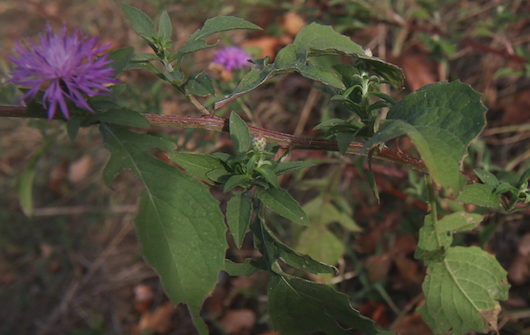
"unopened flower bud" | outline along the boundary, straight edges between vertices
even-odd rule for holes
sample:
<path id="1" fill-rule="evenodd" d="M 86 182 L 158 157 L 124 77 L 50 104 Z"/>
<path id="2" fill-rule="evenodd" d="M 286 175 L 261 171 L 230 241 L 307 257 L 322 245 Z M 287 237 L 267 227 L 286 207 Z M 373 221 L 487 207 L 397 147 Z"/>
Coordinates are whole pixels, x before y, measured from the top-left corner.
<path id="1" fill-rule="evenodd" d="M 252 146 L 255 152 L 264 152 L 267 144 L 265 137 L 262 136 L 264 135 L 259 134 L 259 135 L 253 138 L 252 141 Z"/>

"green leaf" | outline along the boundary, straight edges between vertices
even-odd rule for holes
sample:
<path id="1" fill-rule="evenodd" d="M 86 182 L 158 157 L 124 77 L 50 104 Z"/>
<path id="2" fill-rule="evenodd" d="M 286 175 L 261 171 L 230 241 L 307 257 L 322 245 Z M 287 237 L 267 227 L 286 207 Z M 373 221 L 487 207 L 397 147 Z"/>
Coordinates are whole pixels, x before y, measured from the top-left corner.
<path id="1" fill-rule="evenodd" d="M 15 186 L 15 189 L 20 199 L 20 203 L 22 210 L 26 216 L 31 217 L 33 210 L 33 203 L 32 196 L 33 184 L 36 171 L 36 166 L 38 162 L 41 158 L 48 150 L 51 145 L 55 142 L 55 136 L 47 140 L 39 149 L 34 152 L 30 160 L 24 169 L 22 173 L 17 179 Z"/>
<path id="2" fill-rule="evenodd" d="M 112 109 L 102 113 L 97 113 L 92 116 L 85 121 L 87 124 L 99 122 L 111 123 L 114 124 L 142 128 L 148 128 L 150 125 L 150 121 L 143 115 L 133 110 L 126 108 L 118 108 Z"/>
<path id="3" fill-rule="evenodd" d="M 71 110 L 70 117 L 67 122 L 67 131 L 69 138 L 72 143 L 75 142 L 82 120 L 86 117 L 86 113 L 85 115 L 82 115 L 78 113 L 72 113 L 72 111 Z"/>
<path id="4" fill-rule="evenodd" d="M 224 269 L 224 258 L 227 245 L 225 236 L 226 228 L 223 215 L 220 210 L 218 201 L 213 198 L 207 186 L 176 168 L 155 158 L 150 152 L 155 148 L 165 151 L 173 151 L 174 144 L 153 136 L 137 134 L 113 125 L 101 124 L 100 129 L 103 135 L 105 147 L 111 151 L 112 155 L 104 171 L 104 180 L 107 185 L 111 184 L 116 174 L 123 169 L 130 169 L 144 185 L 145 189 L 142 196 L 136 221 L 137 231 L 144 255 L 148 263 L 154 267 L 161 278 L 165 291 L 174 305 L 182 302 L 187 304 L 193 317 L 194 322 L 201 334 L 208 334 L 207 328 L 198 315 L 204 299 L 209 295 L 215 286 L 220 270 Z"/>
<path id="5" fill-rule="evenodd" d="M 356 232 L 363 231 L 355 222 L 349 214 L 341 211 L 333 204 L 328 201 L 324 201 L 324 196 L 318 196 L 307 203 L 303 206 L 303 210 L 306 212 L 310 219 L 312 224 L 319 224 L 326 225 L 331 223 L 336 222 L 340 224 L 346 229 Z"/>
<path id="6" fill-rule="evenodd" d="M 279 181 L 277 176 L 273 171 L 270 166 L 264 165 L 260 167 L 255 169 L 258 173 L 260 173 L 271 186 L 275 188 L 279 188 L 280 186 Z"/>
<path id="7" fill-rule="evenodd" d="M 171 40 L 172 30 L 172 26 L 170 18 L 166 10 L 164 10 L 161 14 L 159 18 L 158 29 L 158 34 L 163 42 L 164 43 L 169 43 Z"/>
<path id="8" fill-rule="evenodd" d="M 140 10 L 140 9 L 121 3 L 120 6 L 126 17 L 131 23 L 135 32 L 140 36 L 149 42 L 154 43 L 155 39 L 157 35 L 153 22 L 150 17 Z"/>
<path id="9" fill-rule="evenodd" d="M 278 259 L 282 260 L 287 264 L 300 270 L 309 272 L 314 274 L 325 273 L 336 273 L 337 269 L 330 265 L 315 260 L 308 255 L 301 254 L 292 249 L 279 240 L 268 228 L 258 216 L 251 225 L 251 229 L 254 235 L 255 241 L 257 248 L 263 256 L 260 262 L 264 263 L 263 265 L 271 269 Z"/>
<path id="10" fill-rule="evenodd" d="M 251 177 L 245 174 L 241 174 L 239 175 L 233 175 L 226 181 L 225 186 L 223 192 L 225 193 L 238 186 L 241 186 L 251 180 Z"/>
<path id="11" fill-rule="evenodd" d="M 420 230 L 420 234 L 417 248 L 414 256 L 418 259 L 422 259 L 428 261 L 441 261 L 446 254 L 446 250 L 450 247 L 453 241 L 453 234 L 456 232 L 472 230 L 478 226 L 483 219 L 481 215 L 468 213 L 461 211 L 446 216 L 435 223 L 431 214 L 425 217 L 424 225 Z"/>
<path id="12" fill-rule="evenodd" d="M 458 197 L 457 200 L 466 203 L 491 208 L 497 210 L 503 209 L 503 207 L 499 200 L 498 196 L 495 192 L 495 187 L 489 185 L 483 184 L 471 184 L 465 186 L 463 190 Z"/>
<path id="13" fill-rule="evenodd" d="M 108 65 L 114 69 L 113 74 L 116 76 L 123 71 L 124 68 L 128 65 L 132 58 L 134 53 L 134 48 L 130 47 L 125 47 L 127 48 L 123 48 L 110 51 L 107 60 L 112 60 L 112 62 Z"/>
<path id="14" fill-rule="evenodd" d="M 475 169 L 473 170 L 482 182 L 487 185 L 494 187 L 498 186 L 500 183 L 498 179 L 491 173 L 487 171 L 479 169 Z"/>
<path id="15" fill-rule="evenodd" d="M 218 16 L 205 21 L 203 28 L 196 31 L 190 36 L 187 42 L 177 53 L 174 58 L 178 58 L 190 53 L 207 48 L 215 46 L 216 44 L 209 45 L 202 39 L 214 34 L 226 31 L 243 29 L 256 30 L 262 30 L 260 27 L 242 19 L 232 16 Z"/>
<path id="16" fill-rule="evenodd" d="M 345 89 L 344 85 L 334 70 L 315 65 L 307 64 L 308 58 L 327 55 L 347 55 L 355 57 L 369 65 L 379 74 L 383 75 L 394 87 L 401 88 L 403 81 L 403 71 L 396 66 L 374 57 L 367 56 L 359 45 L 353 42 L 350 38 L 335 31 L 329 26 L 313 23 L 301 29 L 292 44 L 288 45 L 278 52 L 274 63 L 270 64 L 254 62 L 250 72 L 245 75 L 234 92 L 224 99 L 217 101 L 214 108 L 219 109 L 235 99 L 256 88 L 274 76 L 287 73 L 298 72 L 311 79 L 317 80 L 333 87 Z"/>
<path id="17" fill-rule="evenodd" d="M 290 161 L 286 162 L 279 162 L 274 169 L 274 173 L 279 176 L 285 174 L 296 171 L 297 170 L 315 166 L 316 164 L 310 162 L 304 161 Z"/>
<path id="18" fill-rule="evenodd" d="M 196 40 L 204 38 L 214 34 L 226 31 L 246 29 L 251 30 L 263 30 L 260 27 L 243 19 L 237 17 L 231 16 L 217 16 L 209 19 L 204 23 L 203 28 L 196 31 L 190 36 L 189 40 Z"/>
<path id="19" fill-rule="evenodd" d="M 471 141 L 481 132 L 485 125 L 485 115 L 486 109 L 480 100 L 482 95 L 475 91 L 468 85 L 456 81 L 451 83 L 442 82 L 426 85 L 414 93 L 410 94 L 404 99 L 395 105 L 389 112 L 382 128 L 367 142 L 359 152 L 363 153 L 378 144 L 405 134 L 411 138 L 435 181 L 439 183 L 446 188 L 451 188 L 456 195 L 465 185 L 465 179 L 460 173 L 460 169 L 463 158 Z"/>
<path id="20" fill-rule="evenodd" d="M 230 199 L 227 204 L 227 209 L 226 213 L 227 223 L 230 230 L 234 238 L 234 242 L 238 248 L 241 248 L 243 240 L 248 229 L 251 220 L 252 208 L 252 203 L 251 199 L 244 194 L 237 194 Z"/>
<path id="21" fill-rule="evenodd" d="M 268 289 L 269 303 L 269 312 L 274 328 L 282 334 L 295 335 L 306 335 L 318 331 L 322 331 L 329 335 L 346 335 L 356 333 L 352 330 L 357 330 L 367 335 L 373 335 L 378 334 L 373 321 L 363 316 L 356 310 L 351 307 L 350 299 L 345 295 L 336 291 L 329 286 L 320 284 L 289 276 L 276 274 L 272 272 Z"/>
<path id="22" fill-rule="evenodd" d="M 179 71 L 171 71 L 173 72 L 164 71 L 163 74 L 167 81 L 172 84 L 177 85 L 177 86 L 181 84 L 184 79 L 185 76 L 183 72 Z"/>
<path id="23" fill-rule="evenodd" d="M 154 60 L 158 60 L 160 59 L 157 55 L 148 53 L 143 53 L 139 54 L 136 54 L 132 57 L 131 62 L 145 62 Z"/>
<path id="24" fill-rule="evenodd" d="M 317 81 L 319 81 L 333 87 L 341 89 L 345 89 L 346 88 L 335 72 L 333 70 L 325 68 L 321 66 L 315 65 L 306 65 L 299 68 L 300 74 L 305 77 Z"/>
<path id="25" fill-rule="evenodd" d="M 280 188 L 276 189 L 270 189 L 258 188 L 256 196 L 267 207 L 278 214 L 290 220 L 307 226 L 311 225 L 309 219 L 297 201 L 291 197 L 291 195 L 285 190 Z"/>
<path id="26" fill-rule="evenodd" d="M 207 174 L 214 170 L 220 170 L 224 172 L 223 175 L 229 174 L 226 168 L 219 159 L 213 156 L 205 154 L 177 153 L 175 154 L 170 154 L 169 158 L 183 168 L 188 172 L 194 176 L 206 182 L 211 183 L 212 181 Z"/>
<path id="27" fill-rule="evenodd" d="M 357 134 L 356 130 L 355 132 L 340 132 L 336 134 L 337 145 L 340 153 L 344 155 L 349 147 L 349 146 L 354 139 Z"/>
<path id="28" fill-rule="evenodd" d="M 343 255 L 345 251 L 344 243 L 340 240 L 326 228 L 325 224 L 318 224 L 318 222 L 312 221 L 312 225 L 303 231 L 300 237 L 295 249 L 302 254 L 306 254 L 317 260 L 326 264 L 336 264 Z"/>
<path id="29" fill-rule="evenodd" d="M 233 112 L 230 114 L 229 125 L 230 137 L 231 137 L 236 153 L 239 154 L 245 153 L 251 149 L 251 136 L 247 125 L 241 118 L 237 113 Z"/>
<path id="30" fill-rule="evenodd" d="M 485 334 L 491 330 L 497 331 L 497 316 L 501 309 L 497 300 L 506 300 L 508 296 L 507 274 L 494 257 L 477 247 L 457 247 L 449 249 L 444 261 L 432 263 L 428 268 L 423 288 L 426 304 L 417 309 L 422 317 L 429 325 L 435 335 L 445 334 L 452 328 L 452 334 L 459 335 L 468 330 L 472 330 Z"/>
<path id="31" fill-rule="evenodd" d="M 208 75 L 204 75 L 197 78 L 190 78 L 187 83 L 188 89 L 190 94 L 200 96 L 202 97 L 215 94 L 215 91 L 212 79 Z"/>
<path id="32" fill-rule="evenodd" d="M 248 258 L 242 263 L 235 263 L 227 259 L 225 261 L 225 271 L 231 276 L 246 276 L 248 277 L 253 275 L 258 272 L 262 271 L 266 269 L 260 267 L 260 264 L 253 260 Z"/>

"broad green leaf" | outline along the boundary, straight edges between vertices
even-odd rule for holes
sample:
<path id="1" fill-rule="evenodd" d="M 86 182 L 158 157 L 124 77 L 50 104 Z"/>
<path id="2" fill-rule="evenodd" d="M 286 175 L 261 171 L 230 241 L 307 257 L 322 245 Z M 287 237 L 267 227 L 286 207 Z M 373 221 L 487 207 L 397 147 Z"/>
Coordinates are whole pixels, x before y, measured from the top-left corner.
<path id="1" fill-rule="evenodd" d="M 105 147 L 111 151 L 112 155 L 104 171 L 104 180 L 107 185 L 111 184 L 116 174 L 125 169 L 130 169 L 146 188 L 142 195 L 136 222 L 137 231 L 144 255 L 148 263 L 154 267 L 161 278 L 165 291 L 173 304 L 186 303 L 201 334 L 208 334 L 207 328 L 198 315 L 204 299 L 209 295 L 215 286 L 220 270 L 224 269 L 224 258 L 227 245 L 225 236 L 226 228 L 223 215 L 220 210 L 218 201 L 213 198 L 207 186 L 178 169 L 155 158 L 150 152 L 155 148 L 165 151 L 173 151 L 174 144 L 153 136 L 137 134 L 113 125 L 101 124 L 100 129 L 103 135 Z"/>
<path id="2" fill-rule="evenodd" d="M 358 232 L 362 230 L 355 222 L 349 214 L 341 211 L 333 204 L 328 201 L 324 201 L 323 196 L 319 196 L 306 203 L 303 207 L 304 211 L 306 212 L 310 219 L 313 224 L 321 224 L 326 225 L 331 223 L 336 222 L 340 223 L 345 229 Z"/>
<path id="3" fill-rule="evenodd" d="M 92 116 L 86 120 L 87 124 L 98 122 L 102 122 L 133 127 L 144 128 L 148 128 L 150 124 L 149 120 L 143 115 L 133 110 L 126 108 L 115 108 L 102 113 L 97 113 Z"/>
<path id="4" fill-rule="evenodd" d="M 277 260 L 281 259 L 287 264 L 300 270 L 309 272 L 314 274 L 325 273 L 336 273 L 337 269 L 331 265 L 325 264 L 312 258 L 308 255 L 300 254 L 283 243 L 272 233 L 258 216 L 251 225 L 251 229 L 254 235 L 255 243 L 257 248 L 263 256 L 261 262 L 264 262 L 264 265 L 270 269 Z"/>
<path id="5" fill-rule="evenodd" d="M 187 86 L 190 94 L 200 96 L 202 97 L 215 94 L 215 91 L 212 79 L 208 75 L 204 75 L 197 78 L 190 78 L 187 83 Z"/>
<path id="6" fill-rule="evenodd" d="M 130 47 L 112 50 L 106 60 L 112 60 L 112 62 L 108 65 L 114 69 L 113 74 L 116 76 L 123 71 L 126 66 L 128 65 L 132 58 L 134 53 L 134 48 Z"/>
<path id="7" fill-rule="evenodd" d="M 175 56 L 175 58 L 181 57 L 186 54 L 214 46 L 218 43 L 209 45 L 202 39 L 214 34 L 226 31 L 246 29 L 253 30 L 263 30 L 260 27 L 242 19 L 232 16 L 218 16 L 205 21 L 203 28 L 196 31 L 190 36 L 187 42 L 178 52 Z"/>
<path id="8" fill-rule="evenodd" d="M 416 259 L 440 261 L 446 255 L 445 251 L 450 247 L 453 241 L 453 233 L 463 231 L 471 230 L 477 227 L 483 219 L 481 215 L 468 213 L 461 211 L 446 216 L 434 223 L 432 215 L 425 216 L 424 226 L 420 229 L 418 245 L 415 254 Z"/>
<path id="9" fill-rule="evenodd" d="M 327 84 L 330 86 L 341 89 L 345 89 L 346 88 L 335 72 L 333 70 L 325 68 L 321 66 L 315 65 L 306 65 L 299 68 L 300 74 L 305 77 L 313 80 L 322 82 Z"/>
<path id="10" fill-rule="evenodd" d="M 225 193 L 236 187 L 240 186 L 244 186 L 243 185 L 251 180 L 251 177 L 245 174 L 240 174 L 242 175 L 233 175 L 226 181 L 225 186 L 223 192 Z"/>
<path id="11" fill-rule="evenodd" d="M 269 303 L 269 312 L 274 328 L 282 334 L 295 335 L 304 335 L 311 334 L 317 331 L 322 331 L 329 335 L 349 335 L 354 333 L 355 329 L 367 335 L 374 335 L 378 333 L 373 321 L 363 316 L 356 310 L 351 307 L 350 299 L 345 295 L 336 291 L 329 286 L 308 281 L 298 278 L 285 275 L 279 275 L 272 272 L 268 289 Z"/>
<path id="12" fill-rule="evenodd" d="M 170 18 L 166 10 L 164 10 L 161 14 L 159 18 L 158 29 L 158 34 L 163 42 L 163 43 L 167 43 L 172 40 L 171 39 L 172 31 L 172 26 Z"/>
<path id="13" fill-rule="evenodd" d="M 495 187 L 489 185 L 483 184 L 471 184 L 466 186 L 456 200 L 466 203 L 491 208 L 497 210 L 502 210 L 503 207 L 499 200 L 498 195 L 495 194 Z"/>
<path id="14" fill-rule="evenodd" d="M 150 17 L 140 10 L 140 9 L 121 3 L 120 6 L 126 17 L 131 23 L 135 32 L 140 36 L 149 42 L 153 43 L 157 34 L 155 29 L 154 24 Z"/>
<path id="15" fill-rule="evenodd" d="M 171 72 L 165 71 L 164 70 L 163 75 L 168 82 L 175 85 L 180 85 L 184 79 L 185 76 L 183 72 L 179 71 L 173 71 Z"/>
<path id="16" fill-rule="evenodd" d="M 229 122 L 229 126 L 230 136 L 232 140 L 236 153 L 239 154 L 245 153 L 251 149 L 251 136 L 248 127 L 238 114 L 233 111 L 230 116 Z"/>
<path id="17" fill-rule="evenodd" d="M 343 155 L 344 155 L 349 147 L 349 146 L 354 139 L 357 133 L 358 132 L 340 132 L 336 134 L 337 145 L 339 150 L 339 152 Z"/>
<path id="18" fill-rule="evenodd" d="M 227 204 L 226 217 L 228 226 L 232 235 L 233 235 L 234 241 L 237 247 L 241 248 L 243 240 L 248 229 L 251 220 L 252 208 L 252 200 L 244 194 L 237 194 L 230 199 Z"/>
<path id="19" fill-rule="evenodd" d="M 326 68 L 316 65 L 308 64 L 308 58 L 327 55 L 347 55 L 355 57 L 371 66 L 379 74 L 384 76 L 395 88 L 401 88 L 403 81 L 403 71 L 396 66 L 374 57 L 370 57 L 365 54 L 361 46 L 353 42 L 350 38 L 335 31 L 329 26 L 313 23 L 305 27 L 301 28 L 293 43 L 288 45 L 278 52 L 274 64 L 254 63 L 250 72 L 245 75 L 234 92 L 224 99 L 217 102 L 214 108 L 219 109 L 240 96 L 256 88 L 274 76 L 286 73 L 298 72 L 311 79 L 318 80 L 329 86 L 345 89 L 344 85 L 333 68 Z"/>
<path id="20" fill-rule="evenodd" d="M 15 185 L 15 189 L 20 199 L 20 203 L 22 210 L 26 216 L 31 217 L 33 210 L 33 203 L 32 196 L 33 184 L 36 171 L 36 166 L 41 157 L 46 153 L 51 145 L 55 142 L 55 138 L 53 137 L 47 140 L 32 156 L 30 160 L 24 169 L 21 175 L 18 177 Z"/>
<path id="21" fill-rule="evenodd" d="M 337 264 L 338 260 L 342 257 L 345 251 L 344 243 L 328 230 L 324 224 L 318 224 L 318 222 L 312 221 L 312 225 L 304 230 L 300 236 L 295 249 L 300 253 L 309 255 L 314 259 L 327 264 Z"/>
<path id="22" fill-rule="evenodd" d="M 473 170 L 482 182 L 487 185 L 494 187 L 498 186 L 500 183 L 498 179 L 491 173 L 487 171 L 479 169 L 475 169 Z"/>
<path id="23" fill-rule="evenodd" d="M 170 154 L 169 158 L 187 171 L 194 176 L 206 182 L 211 183 L 211 180 L 207 174 L 214 170 L 220 170 L 224 172 L 223 175 L 229 174 L 225 167 L 218 158 L 207 154 L 175 153 L 177 154 Z"/>
<path id="24" fill-rule="evenodd" d="M 460 169 L 463 158 L 467 152 L 467 147 L 473 139 L 477 137 L 485 125 L 485 115 L 486 109 L 480 100 L 481 94 L 475 91 L 468 85 L 456 81 L 451 83 L 442 82 L 426 85 L 414 93 L 410 94 L 394 106 L 389 112 L 382 128 L 367 142 L 359 152 L 363 153 L 378 144 L 403 135 L 408 135 L 414 143 L 434 180 L 446 188 L 451 188 L 455 195 L 465 186 L 465 179 L 460 173 Z"/>
<path id="25" fill-rule="evenodd" d="M 310 162 L 304 161 L 290 161 L 286 162 L 279 162 L 274 169 L 274 173 L 279 176 L 285 174 L 296 171 L 297 170 L 315 166 L 316 164 Z"/>
<path id="26" fill-rule="evenodd" d="M 308 226 L 311 224 L 306 214 L 295 199 L 294 200 L 286 190 L 280 188 L 276 189 L 266 189 L 259 187 L 256 196 L 261 202 L 271 210 L 284 217 L 295 222 Z"/>
<path id="27" fill-rule="evenodd" d="M 266 270 L 265 268 L 261 268 L 259 263 L 248 258 L 242 263 L 235 263 L 227 259 L 225 261 L 225 271 L 231 276 L 245 276 L 249 277 L 260 271 Z"/>
<path id="28" fill-rule="evenodd" d="M 422 317 L 429 325 L 435 335 L 446 334 L 451 328 L 454 335 L 459 335 L 468 330 L 473 330 L 484 334 L 492 330 L 497 331 L 497 318 L 501 309 L 497 300 L 506 300 L 508 295 L 507 273 L 493 256 L 477 247 L 456 247 L 447 249 L 447 254 L 443 261 L 431 263 L 427 270 L 427 274 L 423 287 L 426 303 L 418 309 Z"/>

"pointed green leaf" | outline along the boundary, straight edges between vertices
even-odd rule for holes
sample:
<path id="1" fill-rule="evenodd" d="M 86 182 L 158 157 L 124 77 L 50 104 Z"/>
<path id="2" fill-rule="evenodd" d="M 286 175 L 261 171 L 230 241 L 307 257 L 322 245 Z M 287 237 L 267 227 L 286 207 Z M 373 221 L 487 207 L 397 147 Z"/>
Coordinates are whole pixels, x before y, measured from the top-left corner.
<path id="1" fill-rule="evenodd" d="M 274 173 L 279 176 L 285 174 L 296 171 L 297 170 L 315 166 L 316 164 L 310 162 L 304 161 L 290 161 L 286 162 L 279 162 L 274 169 Z"/>
<path id="2" fill-rule="evenodd" d="M 263 30 L 260 27 L 243 19 L 237 17 L 231 16 L 219 16 L 212 18 L 208 19 L 204 24 L 203 28 L 196 31 L 190 36 L 189 40 L 196 40 L 204 38 L 214 34 L 226 31 L 246 29 L 251 30 Z"/>
<path id="3" fill-rule="evenodd" d="M 479 169 L 475 169 L 473 170 L 482 182 L 487 185 L 494 187 L 498 186 L 500 183 L 498 179 L 491 173 L 487 171 Z"/>
<path id="4" fill-rule="evenodd" d="M 233 175 L 226 181 L 225 186 L 223 192 L 225 193 L 236 187 L 241 186 L 250 181 L 251 179 L 248 175 L 242 174 L 240 175 Z"/>
<path id="5" fill-rule="evenodd" d="M 279 181 L 277 176 L 269 166 L 265 165 L 255 169 L 256 171 L 260 173 L 271 186 L 275 188 L 279 188 L 280 186 Z"/>
<path id="6" fill-rule="evenodd" d="M 178 52 L 175 56 L 176 58 L 181 57 L 186 54 L 194 52 L 203 49 L 215 46 L 216 44 L 209 45 L 202 39 L 214 34 L 226 31 L 246 29 L 251 30 L 261 30 L 263 29 L 256 25 L 237 17 L 231 16 L 218 16 L 205 21 L 203 28 L 196 31 L 190 36 L 187 42 Z"/>
<path id="7" fill-rule="evenodd" d="M 309 226 L 310 222 L 306 214 L 300 206 L 298 202 L 292 198 L 288 192 L 281 188 L 275 189 L 269 189 L 259 188 L 256 195 L 262 202 L 267 207 L 278 214 L 290 220 L 304 225 Z"/>
<path id="8" fill-rule="evenodd" d="M 235 263 L 227 259 L 225 261 L 225 271 L 231 276 L 246 276 L 248 277 L 253 275 L 258 272 L 262 271 L 267 269 L 261 268 L 259 263 L 248 258 L 242 263 Z"/>
<path id="9" fill-rule="evenodd" d="M 225 167 L 218 158 L 207 154 L 175 153 L 177 154 L 170 154 L 169 158 L 187 171 L 194 176 L 206 182 L 211 183 L 211 180 L 207 174 L 214 170 L 220 170 L 224 172 L 223 175 L 229 174 Z"/>
<path id="10" fill-rule="evenodd" d="M 279 240 L 268 228 L 258 216 L 251 225 L 251 229 L 254 235 L 256 245 L 258 249 L 263 256 L 261 261 L 270 269 L 279 258 L 287 264 L 300 270 L 309 272 L 314 274 L 325 273 L 336 273 L 337 269 L 331 265 L 325 264 L 312 258 L 308 255 L 301 254 L 292 249 Z"/>
<path id="11" fill-rule="evenodd" d="M 163 74 L 167 81 L 172 84 L 176 85 L 180 85 L 184 79 L 185 76 L 183 72 L 179 71 L 171 71 L 173 72 L 164 71 Z"/>
<path id="12" fill-rule="evenodd" d="M 143 115 L 133 110 L 126 108 L 115 108 L 102 113 L 95 114 L 86 120 L 87 124 L 98 122 L 102 122 L 133 127 L 144 128 L 148 128 L 150 125 L 150 121 Z"/>
<path id="13" fill-rule="evenodd" d="M 352 330 L 357 330 L 367 335 L 374 335 L 378 334 L 373 321 L 363 316 L 356 310 L 351 307 L 350 299 L 345 295 L 336 291 L 329 286 L 316 283 L 293 277 L 271 273 L 268 291 L 269 301 L 269 312 L 274 328 L 282 334 L 295 335 L 304 335 L 311 334 L 317 331 L 322 331 L 329 335 L 349 335 L 356 332 Z"/>
<path id="14" fill-rule="evenodd" d="M 244 194 L 237 194 L 230 199 L 227 204 L 227 209 L 226 213 L 227 223 L 231 233 L 233 235 L 234 241 L 237 247 L 241 248 L 243 240 L 248 229 L 251 220 L 252 208 L 252 203 L 251 199 Z"/>
<path id="15" fill-rule="evenodd" d="M 139 54 L 136 54 L 132 57 L 131 62 L 145 62 L 154 60 L 158 60 L 160 59 L 157 55 L 148 53 L 143 53 Z"/>
<path id="16" fill-rule="evenodd" d="M 340 153 L 344 155 L 349 147 L 349 146 L 354 139 L 357 133 L 356 131 L 354 132 L 340 132 L 336 134 L 337 145 Z"/>
<path id="17" fill-rule="evenodd" d="M 507 274 L 494 257 L 477 247 L 457 247 L 449 249 L 443 261 L 433 263 L 428 267 L 423 289 L 427 303 L 418 309 L 422 317 L 429 325 L 435 335 L 446 334 L 451 328 L 454 335 L 459 335 L 468 330 L 472 330 L 482 333 L 486 333 L 491 330 L 497 331 L 497 319 L 500 308 L 498 300 L 506 300 L 508 296 Z"/>
<path id="18" fill-rule="evenodd" d="M 130 169 L 144 185 L 145 189 L 142 196 L 136 221 L 137 231 L 145 258 L 156 270 L 160 276 L 166 292 L 173 304 L 186 303 L 201 334 L 208 334 L 207 328 L 198 315 L 204 299 L 209 295 L 215 286 L 220 270 L 224 269 L 224 258 L 227 245 L 225 237 L 226 229 L 223 215 L 220 210 L 218 201 L 213 198 L 207 186 L 176 168 L 155 158 L 150 152 L 155 148 L 165 151 L 173 151 L 174 144 L 153 136 L 137 134 L 113 125 L 101 124 L 100 129 L 104 138 L 105 147 L 111 151 L 112 155 L 104 171 L 104 180 L 109 186 L 116 175 L 123 169 Z"/>
<path id="19" fill-rule="evenodd" d="M 82 115 L 78 113 L 74 113 L 70 112 L 70 117 L 67 122 L 67 131 L 69 138 L 72 143 L 75 142 L 81 123 L 84 118 L 86 118 L 86 114 Z"/>
<path id="20" fill-rule="evenodd" d="M 108 65 L 114 69 L 113 74 L 116 76 L 123 71 L 123 70 L 129 63 L 133 56 L 134 52 L 134 48 L 130 47 L 125 47 L 127 48 L 123 48 L 110 51 L 107 60 L 113 61 Z"/>
<path id="21" fill-rule="evenodd" d="M 317 81 L 319 81 L 330 86 L 340 89 L 346 89 L 346 88 L 335 72 L 333 70 L 325 68 L 321 66 L 315 65 L 306 65 L 299 68 L 300 74 L 307 78 Z"/>
<path id="22" fill-rule="evenodd" d="M 251 149 L 251 136 L 248 127 L 238 114 L 234 112 L 230 113 L 229 125 L 230 137 L 231 137 L 236 153 L 239 154 L 245 153 Z"/>
<path id="23" fill-rule="evenodd" d="M 466 203 L 491 208 L 497 210 L 502 210 L 503 208 L 500 202 L 497 194 L 495 194 L 495 188 L 492 186 L 484 184 L 471 184 L 465 186 L 463 190 L 458 197 L 457 200 Z"/>
<path id="24" fill-rule="evenodd" d="M 140 10 L 140 9 L 121 3 L 120 6 L 126 17 L 131 23 L 135 32 L 140 36 L 149 42 L 153 43 L 154 39 L 157 35 L 153 22 L 150 17 Z"/>
<path id="25" fill-rule="evenodd" d="M 407 97 L 395 105 L 389 112 L 382 128 L 367 142 L 359 152 L 364 152 L 376 145 L 393 138 L 407 134 L 413 141 L 435 181 L 439 183 L 446 188 L 451 188 L 456 195 L 465 185 L 465 179 L 460 173 L 460 169 L 463 158 L 471 141 L 481 132 L 485 125 L 485 115 L 486 109 L 480 100 L 482 95 L 475 91 L 468 85 L 456 81 L 451 83 L 441 82 L 427 85 Z"/>
<path id="26" fill-rule="evenodd" d="M 167 43 L 171 41 L 172 30 L 172 26 L 170 18 L 166 10 L 164 10 L 161 14 L 159 18 L 158 29 L 158 34 L 164 43 Z"/>
<path id="27" fill-rule="evenodd" d="M 190 78 L 187 83 L 188 89 L 190 94 L 200 96 L 202 97 L 215 94 L 215 91 L 212 79 L 208 75 L 204 75 L 197 78 Z"/>

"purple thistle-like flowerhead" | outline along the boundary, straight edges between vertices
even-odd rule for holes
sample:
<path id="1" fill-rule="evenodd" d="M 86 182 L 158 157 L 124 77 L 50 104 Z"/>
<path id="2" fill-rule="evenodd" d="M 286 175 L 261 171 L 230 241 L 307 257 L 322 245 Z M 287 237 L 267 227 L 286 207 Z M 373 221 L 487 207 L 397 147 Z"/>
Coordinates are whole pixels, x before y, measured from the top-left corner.
<path id="1" fill-rule="evenodd" d="M 45 91 L 42 102 L 44 107 L 48 109 L 48 119 L 50 120 L 54 117 L 58 103 L 64 116 L 68 119 L 69 115 L 65 99 L 66 96 L 79 107 L 94 112 L 86 101 L 83 93 L 89 96 L 102 95 L 111 91 L 102 84 L 120 83 L 114 77 L 113 69 L 107 65 L 113 61 L 107 60 L 108 53 L 98 59 L 97 54 L 107 49 L 110 45 L 97 47 L 98 37 L 89 39 L 76 30 L 71 36 L 66 36 L 66 27 L 62 28 L 61 35 L 53 34 L 52 29 L 48 23 L 45 36 L 39 34 L 40 44 L 35 43 L 29 38 L 29 46 L 22 46 L 16 40 L 16 51 L 19 57 L 8 57 L 15 65 L 10 81 L 17 85 L 30 86 L 29 90 L 20 100 L 32 100 L 44 83 L 50 83 Z"/>
<path id="2" fill-rule="evenodd" d="M 219 64 L 225 67 L 226 71 L 231 71 L 237 68 L 238 69 L 242 70 L 244 66 L 248 66 L 251 64 L 247 61 L 250 59 L 250 55 L 246 53 L 243 49 L 233 46 L 222 48 L 222 49 L 215 53 L 213 63 Z"/>

